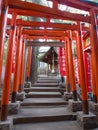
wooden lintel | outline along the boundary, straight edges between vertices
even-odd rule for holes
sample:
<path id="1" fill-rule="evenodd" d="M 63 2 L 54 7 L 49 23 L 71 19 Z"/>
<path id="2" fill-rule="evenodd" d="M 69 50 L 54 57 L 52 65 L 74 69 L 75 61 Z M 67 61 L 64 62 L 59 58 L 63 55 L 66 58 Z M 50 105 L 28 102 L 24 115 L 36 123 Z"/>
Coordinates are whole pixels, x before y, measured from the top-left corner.
<path id="1" fill-rule="evenodd" d="M 27 30 L 22 30 L 22 34 L 24 35 L 35 36 L 47 36 L 45 35 L 50 36 L 58 36 L 56 37 L 60 36 L 58 37 L 62 36 L 65 36 L 66 34 L 66 32 L 65 31 L 53 30 L 45 30 L 47 31 L 43 30 L 31 30 L 25 29 Z M 5 31 L 7 32 L 8 35 L 10 30 Z"/>
<path id="2" fill-rule="evenodd" d="M 66 35 L 67 37 L 68 35 L 69 34 L 65 31 L 51 30 L 47 30 L 46 32 L 43 30 L 23 30 L 22 33 L 26 40 L 27 39 L 45 39 L 58 40 L 64 40 Z M 9 35 L 10 30 L 8 30 L 5 32 Z M 72 34 L 75 39 L 76 35 L 74 35 L 74 30 Z"/>
<path id="3" fill-rule="evenodd" d="M 26 41 L 26 46 L 47 46 L 60 47 L 64 47 L 64 42 L 40 42 L 30 41 Z"/>
<path id="4" fill-rule="evenodd" d="M 37 39 L 41 39 L 54 40 L 64 40 L 66 38 L 64 37 L 59 37 L 55 36 L 57 37 L 49 36 L 34 36 L 24 35 L 25 40 L 26 39 L 30 39 L 28 40 L 32 39 L 30 40 Z"/>
<path id="5" fill-rule="evenodd" d="M 73 24 L 74 25 L 68 24 L 64 23 L 66 24 L 62 23 L 64 24 L 60 23 L 56 23 L 42 22 L 36 22 L 28 21 L 24 21 L 20 19 L 21 20 L 18 19 L 16 23 L 16 25 L 20 25 L 26 27 L 39 27 L 52 28 L 58 28 L 58 31 L 60 29 L 69 30 L 73 30 L 71 31 L 76 30 L 77 30 L 77 25 Z M 82 30 L 86 30 L 85 31 L 87 30 L 88 32 L 89 28 L 88 27 L 82 26 Z M 8 25 L 10 25 L 11 21 L 11 19 L 8 19 L 7 22 Z"/>
<path id="6" fill-rule="evenodd" d="M 18 1 L 14 0 L 9 0 L 9 7 L 14 8 L 22 9 L 23 10 L 36 11 L 37 12 L 46 14 L 48 16 L 52 16 L 50 15 L 54 16 L 62 18 L 62 17 L 66 19 L 67 18 L 69 18 L 71 20 L 85 22 L 90 23 L 90 17 L 89 16 L 85 16 L 78 14 L 76 14 L 64 11 L 56 10 L 52 8 L 36 4 L 23 1 L 17 0 Z"/>
<path id="7" fill-rule="evenodd" d="M 24 35 L 32 36 L 36 36 L 39 37 L 39 38 L 44 36 L 49 37 L 64 37 L 68 34 L 66 32 L 62 31 L 55 31 L 49 30 L 45 32 L 44 30 L 23 30 L 22 33 Z M 5 32 L 9 35 L 10 30 L 8 30 Z"/>
<path id="8" fill-rule="evenodd" d="M 52 36 L 65 36 L 66 34 L 66 32 L 64 31 L 60 31 L 56 30 L 58 31 L 54 30 L 45 30 L 47 31 L 43 30 L 23 30 L 22 33 L 23 35 L 26 34 L 34 36 L 45 36 L 43 35 Z"/>
<path id="9" fill-rule="evenodd" d="M 76 30 L 77 29 L 77 25 L 66 24 L 58 23 L 54 23 L 40 22 L 33 22 L 29 21 L 17 20 L 16 25 L 21 25 L 27 27 L 42 27 L 53 28 L 57 28 L 64 29 L 67 30 L 65 29 L 69 30 L 67 29 Z M 11 21 L 11 19 L 8 19 L 7 22 L 8 25 L 10 25 Z"/>

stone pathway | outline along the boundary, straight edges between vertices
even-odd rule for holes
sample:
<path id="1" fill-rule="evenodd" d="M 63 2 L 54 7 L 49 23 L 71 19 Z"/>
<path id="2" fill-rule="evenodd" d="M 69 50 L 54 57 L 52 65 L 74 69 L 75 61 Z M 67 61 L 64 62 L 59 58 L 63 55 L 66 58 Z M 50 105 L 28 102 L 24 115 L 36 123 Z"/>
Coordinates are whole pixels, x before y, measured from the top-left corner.
<path id="1" fill-rule="evenodd" d="M 24 90 L 26 93 L 26 99 L 22 102 L 21 103 L 21 108 L 18 114 L 14 116 L 13 115 L 14 121 L 14 125 L 13 129 L 16 130 L 25 130 L 23 129 L 32 130 L 70 130 L 82 130 L 78 124 L 76 120 L 76 113 L 71 113 L 67 107 L 68 102 L 67 102 L 63 99 L 58 87 L 57 80 L 57 78 L 55 77 L 40 77 L 34 87 L 29 88 L 25 88 Z"/>

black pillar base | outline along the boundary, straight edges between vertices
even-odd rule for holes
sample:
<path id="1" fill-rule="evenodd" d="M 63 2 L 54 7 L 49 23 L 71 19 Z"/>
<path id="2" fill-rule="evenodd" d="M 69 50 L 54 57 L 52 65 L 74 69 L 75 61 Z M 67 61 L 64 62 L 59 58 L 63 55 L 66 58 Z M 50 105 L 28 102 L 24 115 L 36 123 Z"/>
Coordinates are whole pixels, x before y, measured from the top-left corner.
<path id="1" fill-rule="evenodd" d="M 6 121 L 7 120 L 8 110 L 8 105 L 2 105 L 1 108 L 1 116 L 0 120 L 2 121 Z"/>
<path id="2" fill-rule="evenodd" d="M 11 102 L 14 103 L 16 102 L 16 98 L 17 94 L 16 92 L 12 92 Z"/>
<path id="3" fill-rule="evenodd" d="M 83 113 L 85 114 L 89 114 L 88 105 L 88 101 L 86 100 L 82 100 L 82 105 Z"/>

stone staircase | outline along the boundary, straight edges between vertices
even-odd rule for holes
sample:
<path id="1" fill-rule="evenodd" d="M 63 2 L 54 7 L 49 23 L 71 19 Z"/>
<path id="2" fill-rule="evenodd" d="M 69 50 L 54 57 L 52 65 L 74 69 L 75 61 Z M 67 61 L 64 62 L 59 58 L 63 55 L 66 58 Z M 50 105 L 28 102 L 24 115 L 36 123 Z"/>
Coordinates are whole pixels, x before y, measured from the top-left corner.
<path id="1" fill-rule="evenodd" d="M 67 107 L 68 102 L 63 99 L 58 87 L 57 78 L 55 77 L 42 77 L 38 79 L 38 81 L 33 87 L 29 88 L 24 88 L 25 94 L 26 92 L 26 97 L 24 101 L 22 102 L 21 103 L 21 108 L 18 114 L 13 116 L 13 121 L 15 129 L 16 130 L 22 130 L 22 126 L 26 125 L 25 124 L 25 122 L 28 126 L 27 130 L 32 130 L 32 128 L 30 128 L 29 124 L 32 123 L 34 124 L 35 122 L 39 124 L 40 123 L 51 123 L 55 122 L 55 123 L 59 121 L 60 122 L 64 122 L 68 121 L 69 122 L 73 121 L 76 122 L 76 114 L 69 111 Z M 43 129 L 41 130 L 44 130 L 44 128 L 42 127 Z M 53 127 L 55 130 L 56 128 L 55 126 L 55 128 Z M 38 130 L 37 128 L 34 130 Z M 49 128 L 49 130 L 53 130 L 51 129 Z"/>

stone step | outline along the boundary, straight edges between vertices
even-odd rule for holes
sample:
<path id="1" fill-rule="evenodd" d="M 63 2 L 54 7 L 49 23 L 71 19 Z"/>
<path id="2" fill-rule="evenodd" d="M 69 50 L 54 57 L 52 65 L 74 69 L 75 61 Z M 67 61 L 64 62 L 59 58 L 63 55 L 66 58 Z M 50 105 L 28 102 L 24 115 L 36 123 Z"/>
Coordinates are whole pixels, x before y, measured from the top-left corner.
<path id="1" fill-rule="evenodd" d="M 21 109 L 20 113 L 13 117 L 13 120 L 14 124 L 30 123 L 39 122 L 44 122 L 55 121 L 59 121 L 72 120 L 76 120 L 76 114 L 69 111 L 68 110 L 66 107 L 44 107 L 46 108 L 42 107 L 33 107 L 31 108 Z"/>
<path id="2" fill-rule="evenodd" d="M 44 87 L 57 87 L 58 85 L 58 83 L 53 83 L 49 82 L 51 83 L 34 83 L 33 86 L 37 86 Z"/>
<path id="3" fill-rule="evenodd" d="M 24 130 L 24 128 L 27 130 L 32 130 L 32 128 L 35 130 L 84 130 L 78 125 L 77 121 L 59 121 L 61 122 L 56 121 L 54 122 L 47 122 L 43 123 L 45 122 L 37 123 L 23 124 L 14 125 L 13 128 L 13 129 L 18 130 Z"/>
<path id="4" fill-rule="evenodd" d="M 25 107 L 34 106 L 59 106 L 57 105 L 61 106 L 59 105 L 63 106 L 69 103 L 67 102 L 44 102 L 38 103 L 28 102 L 30 103 L 26 102 L 25 103 L 21 103 L 21 106 L 25 106 L 23 107 L 27 106 Z"/>
<path id="5" fill-rule="evenodd" d="M 52 80 L 57 80 L 58 78 L 58 76 L 43 76 L 45 77 L 41 76 L 43 77 L 38 76 L 38 79 L 44 80 L 43 79 L 49 80 L 47 79 Z"/>
<path id="6" fill-rule="evenodd" d="M 55 78 L 39 78 L 37 79 L 42 81 L 44 80 L 48 81 L 47 80 L 53 81 L 57 81 L 59 79 Z"/>
<path id="7" fill-rule="evenodd" d="M 66 105 L 69 103 L 61 98 L 40 98 L 42 99 L 38 98 L 28 98 L 24 100 L 21 104 L 21 106 L 27 106 L 25 107 L 34 106 L 55 106 L 62 105 Z"/>
<path id="8" fill-rule="evenodd" d="M 41 94 L 35 94 L 31 95 L 33 94 L 30 94 L 26 95 L 26 98 L 58 98 L 62 96 L 60 95 L 56 94 L 58 95 L 54 94 L 56 95 L 48 94 L 43 94 L 45 95 Z"/>
<path id="9" fill-rule="evenodd" d="M 48 92 L 46 91 L 51 92 L 58 92 L 59 90 L 59 88 L 55 87 L 33 87 L 29 88 L 24 88 L 24 90 L 26 93 L 31 92 Z"/>
<path id="10" fill-rule="evenodd" d="M 27 107 L 32 106 L 51 106 L 64 105 L 68 104 L 68 102 L 67 102 L 61 98 L 40 98 L 42 99 L 38 98 L 28 98 L 24 100 L 21 104 L 21 106 L 29 106 Z"/>
<path id="11" fill-rule="evenodd" d="M 37 80 L 37 83 L 58 83 L 58 81 L 45 80 L 41 81 L 43 80 Z"/>
<path id="12" fill-rule="evenodd" d="M 59 81 L 55 80 L 51 80 L 47 79 L 48 80 L 44 79 L 45 80 L 40 79 L 36 81 L 38 82 L 36 83 L 57 83 Z"/>
<path id="13" fill-rule="evenodd" d="M 18 117 L 14 117 L 13 120 L 13 124 L 17 124 L 30 123 L 40 122 L 44 122 L 57 121 L 67 121 L 72 120 L 70 121 L 75 120 L 76 120 L 76 115 L 74 114 L 75 115 L 69 114 L 67 115 L 65 114 L 61 115 L 57 115 L 49 116 L 41 116 L 37 117 L 31 116 L 27 116 L 21 117 L 23 116 Z"/>
<path id="14" fill-rule="evenodd" d="M 58 92 L 30 92 L 26 94 L 26 98 L 55 98 L 53 97 L 57 98 L 60 98 L 61 96 L 62 95 Z"/>

